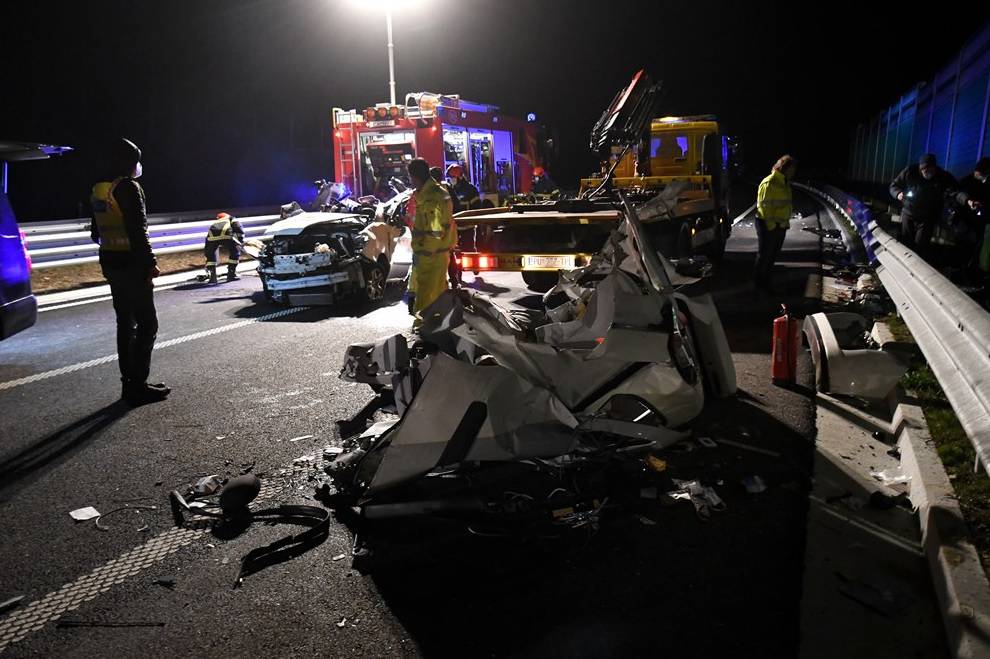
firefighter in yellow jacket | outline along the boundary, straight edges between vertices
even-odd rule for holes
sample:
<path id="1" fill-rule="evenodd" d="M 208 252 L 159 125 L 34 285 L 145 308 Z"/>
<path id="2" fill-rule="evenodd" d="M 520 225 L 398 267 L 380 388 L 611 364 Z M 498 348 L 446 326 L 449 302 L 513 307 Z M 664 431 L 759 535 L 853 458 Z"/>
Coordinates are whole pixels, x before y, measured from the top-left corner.
<path id="1" fill-rule="evenodd" d="M 447 275 L 450 251 L 456 242 L 456 234 L 452 221 L 452 202 L 449 194 L 432 179 L 428 163 L 424 159 L 418 158 L 411 161 L 407 168 L 410 180 L 416 191 L 414 196 L 415 210 L 412 228 L 413 263 L 410 284 L 415 296 L 413 308 L 414 328 L 422 322 L 422 310 L 431 305 L 447 287 Z"/>
<path id="2" fill-rule="evenodd" d="M 236 271 L 241 249 L 244 243 L 244 231 L 238 220 L 225 212 L 217 214 L 217 220 L 210 227 L 206 239 L 204 250 L 207 274 L 209 278 L 209 283 L 218 283 L 216 270 L 219 259 L 219 251 L 221 247 L 225 248 L 229 256 L 228 263 L 228 270 L 226 278 L 228 282 L 239 279 Z"/>
<path id="3" fill-rule="evenodd" d="M 759 185 L 757 199 L 757 212 L 756 227 L 758 242 L 758 253 L 755 264 L 754 283 L 757 290 L 772 293 L 771 278 L 774 264 L 781 250 L 788 229 L 793 208 L 790 182 L 797 172 L 797 161 L 789 155 L 784 155 L 774 165 L 771 172 Z"/>

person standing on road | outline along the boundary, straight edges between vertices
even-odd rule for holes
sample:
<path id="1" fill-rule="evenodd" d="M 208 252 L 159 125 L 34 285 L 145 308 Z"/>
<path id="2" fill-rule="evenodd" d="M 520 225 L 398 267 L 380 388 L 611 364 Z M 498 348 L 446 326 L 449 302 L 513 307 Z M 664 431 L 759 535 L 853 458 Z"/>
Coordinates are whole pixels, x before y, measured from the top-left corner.
<path id="1" fill-rule="evenodd" d="M 453 250 L 457 247 L 457 233 L 456 224 L 452 215 L 451 224 L 455 239 L 454 244 L 449 255 L 448 272 L 448 280 L 451 288 L 459 288 L 461 284 L 461 270 Z M 435 166 L 430 168 L 430 174 L 432 179 L 447 193 L 451 200 L 452 206 L 452 213 L 456 214 L 462 210 L 460 202 L 449 183 L 444 181 L 443 170 L 439 167 Z"/>
<path id="2" fill-rule="evenodd" d="M 781 250 L 788 229 L 793 207 L 790 181 L 795 177 L 797 169 L 797 160 L 789 155 L 784 155 L 773 165 L 771 173 L 759 184 L 757 199 L 757 209 L 756 228 L 758 243 L 758 252 L 755 264 L 754 285 L 757 290 L 772 293 L 771 276 L 775 262 Z"/>
<path id="3" fill-rule="evenodd" d="M 452 218 L 452 202 L 448 193 L 431 178 L 429 164 L 423 158 L 416 158 L 409 163 L 407 169 L 410 180 L 416 191 L 413 198 L 415 207 L 412 230 L 412 241 L 413 261 L 411 278 L 415 296 L 413 307 L 415 329 L 422 323 L 422 311 L 433 303 L 447 287 L 447 275 L 449 254 L 456 241 L 456 233 L 453 229 Z"/>
<path id="4" fill-rule="evenodd" d="M 930 246 L 935 228 L 941 219 L 947 199 L 954 198 L 959 205 L 975 208 L 975 204 L 971 202 L 965 192 L 960 191 L 956 179 L 949 173 L 937 166 L 935 154 L 923 154 L 916 165 L 910 165 L 901 171 L 889 186 L 890 195 L 902 204 L 900 235 L 900 242 L 909 248 L 914 249 L 927 261 L 930 255 Z"/>
<path id="5" fill-rule="evenodd" d="M 171 391 L 165 384 L 148 384 L 151 357 L 158 330 L 158 322 L 153 297 L 153 279 L 161 273 L 149 241 L 144 191 L 137 180 L 142 175 L 141 150 L 129 140 L 119 139 L 110 148 L 107 176 L 93 186 L 91 197 L 92 218 L 91 233 L 93 240 L 99 244 L 99 259 L 102 271 L 110 286 L 117 327 L 116 339 L 122 385 L 121 398 L 133 406 L 165 399 Z"/>
<path id="6" fill-rule="evenodd" d="M 960 188 L 969 198 L 969 203 L 961 209 L 961 218 L 965 227 L 963 251 L 964 267 L 986 276 L 990 271 L 990 224 L 984 214 L 988 212 L 985 207 L 990 200 L 990 158 L 983 157 L 977 162 L 972 173 L 960 180 Z"/>
<path id="7" fill-rule="evenodd" d="M 225 280 L 229 282 L 240 279 L 237 273 L 237 267 L 244 242 L 244 231 L 239 221 L 225 212 L 217 214 L 217 220 L 209 228 L 204 248 L 204 252 L 209 283 L 214 284 L 218 283 L 216 270 L 219 260 L 219 253 L 221 246 L 228 252 L 228 271 Z"/>
<path id="8" fill-rule="evenodd" d="M 532 192 L 536 195 L 551 195 L 558 194 L 559 190 L 554 182 L 546 171 L 543 166 L 536 166 L 533 171 L 533 179 Z"/>

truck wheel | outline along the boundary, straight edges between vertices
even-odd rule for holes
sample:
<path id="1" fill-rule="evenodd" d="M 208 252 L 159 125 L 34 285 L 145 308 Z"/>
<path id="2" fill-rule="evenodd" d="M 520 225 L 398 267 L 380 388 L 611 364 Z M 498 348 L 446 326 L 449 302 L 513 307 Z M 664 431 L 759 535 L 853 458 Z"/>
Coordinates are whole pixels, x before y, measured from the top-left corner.
<path id="1" fill-rule="evenodd" d="M 559 278 L 557 272 L 529 271 L 523 271 L 522 276 L 525 283 L 531 290 L 542 293 L 547 292 L 557 284 Z"/>
<path id="2" fill-rule="evenodd" d="M 387 277 L 386 272 L 380 263 L 376 263 L 369 266 L 365 267 L 364 274 L 365 285 L 361 293 L 363 301 L 370 303 L 377 303 L 384 299 Z"/>

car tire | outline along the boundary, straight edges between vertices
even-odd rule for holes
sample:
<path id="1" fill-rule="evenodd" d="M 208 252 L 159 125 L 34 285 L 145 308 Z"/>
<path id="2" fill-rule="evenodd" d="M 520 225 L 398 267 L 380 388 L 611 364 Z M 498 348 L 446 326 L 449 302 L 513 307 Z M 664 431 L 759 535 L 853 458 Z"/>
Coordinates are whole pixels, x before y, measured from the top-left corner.
<path id="1" fill-rule="evenodd" d="M 366 266 L 364 270 L 364 286 L 361 292 L 361 296 L 364 302 L 374 304 L 380 303 L 385 298 L 385 289 L 387 282 L 387 271 L 381 263 L 376 263 Z"/>
<path id="2" fill-rule="evenodd" d="M 557 284 L 559 277 L 558 272 L 529 271 L 522 271 L 522 277 L 529 289 L 537 292 L 544 293 L 550 290 Z"/>

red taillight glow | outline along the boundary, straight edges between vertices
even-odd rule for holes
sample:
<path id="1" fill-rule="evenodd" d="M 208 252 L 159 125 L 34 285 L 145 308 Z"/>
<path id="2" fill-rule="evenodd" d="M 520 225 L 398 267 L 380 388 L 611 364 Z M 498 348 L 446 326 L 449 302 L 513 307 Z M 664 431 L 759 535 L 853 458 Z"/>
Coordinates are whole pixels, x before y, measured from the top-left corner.
<path id="1" fill-rule="evenodd" d="M 483 255 L 478 257 L 478 265 L 479 269 L 488 269 L 496 267 L 498 262 L 497 258 Z"/>
<path id="2" fill-rule="evenodd" d="M 460 257 L 460 261 L 462 268 L 467 269 L 472 269 L 474 265 L 474 257 L 465 255 Z"/>
<path id="3" fill-rule="evenodd" d="M 459 262 L 463 270 L 473 270 L 477 271 L 494 269 L 498 267 L 498 257 L 487 255 L 465 254 L 459 257 Z"/>

